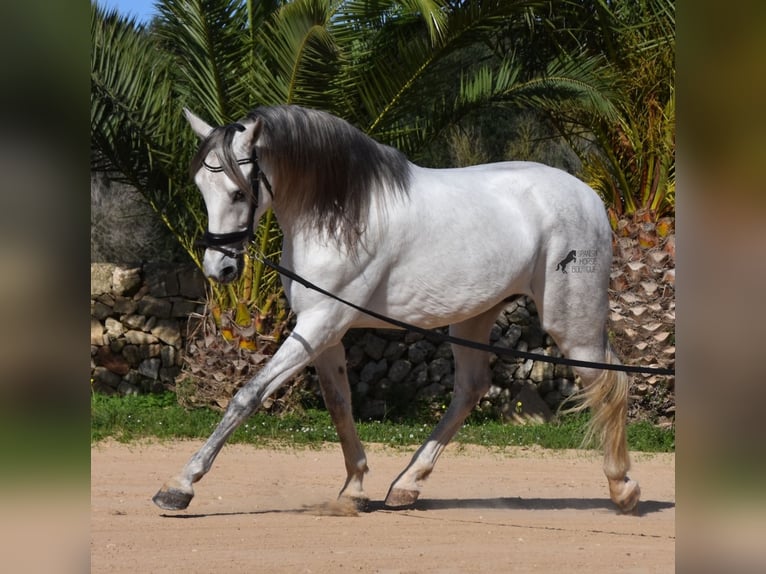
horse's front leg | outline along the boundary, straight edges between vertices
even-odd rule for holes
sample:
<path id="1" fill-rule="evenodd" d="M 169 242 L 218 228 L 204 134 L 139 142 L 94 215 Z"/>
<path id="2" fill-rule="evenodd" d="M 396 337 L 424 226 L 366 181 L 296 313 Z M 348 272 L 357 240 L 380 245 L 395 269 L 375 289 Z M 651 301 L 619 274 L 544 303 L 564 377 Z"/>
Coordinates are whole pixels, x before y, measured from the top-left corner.
<path id="1" fill-rule="evenodd" d="M 322 393 L 327 408 L 331 416 L 341 442 L 347 474 L 346 481 L 338 496 L 351 499 L 359 509 L 366 506 L 368 498 L 363 489 L 363 478 L 368 469 L 365 452 L 359 439 L 353 419 L 351 407 L 351 394 L 346 370 L 345 351 L 341 343 L 329 348 L 315 360 L 314 365 L 318 371 Z"/>
<path id="2" fill-rule="evenodd" d="M 298 335 L 298 324 L 295 330 L 284 342 L 276 353 L 258 374 L 241 388 L 232 399 L 217 427 L 200 450 L 192 456 L 179 475 L 166 482 L 152 499 L 157 506 L 169 510 L 181 510 L 187 507 L 194 495 L 192 484 L 200 480 L 210 469 L 213 462 L 228 438 L 265 400 L 283 384 L 308 364 L 327 345 L 310 341 L 314 338 Z"/>

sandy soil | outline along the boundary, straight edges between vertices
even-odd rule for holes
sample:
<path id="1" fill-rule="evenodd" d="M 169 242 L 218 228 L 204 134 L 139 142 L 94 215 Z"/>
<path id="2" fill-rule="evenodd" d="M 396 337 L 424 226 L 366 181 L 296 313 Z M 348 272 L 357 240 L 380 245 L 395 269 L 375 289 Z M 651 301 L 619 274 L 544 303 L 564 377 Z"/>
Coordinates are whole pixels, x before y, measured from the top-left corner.
<path id="1" fill-rule="evenodd" d="M 189 441 L 124 445 L 108 441 L 92 447 L 90 568 L 93 573 L 322 573 L 355 572 L 389 574 L 500 572 L 585 573 L 662 573 L 674 571 L 675 523 L 675 455 L 633 454 L 633 476 L 641 483 L 643 499 L 636 515 L 620 515 L 612 508 L 598 457 L 590 452 L 514 448 L 500 451 L 451 444 L 443 454 L 414 509 L 395 511 L 384 509 L 382 501 L 393 478 L 404 468 L 412 452 L 377 446 L 367 447 L 370 470 L 365 485 L 371 502 L 367 512 L 353 513 L 333 502 L 345 474 L 338 444 L 315 450 L 269 450 L 241 445 L 226 445 L 210 473 L 195 487 L 196 495 L 188 510 L 172 514 L 155 507 L 149 500 L 165 480 L 176 473 L 202 443 Z"/>

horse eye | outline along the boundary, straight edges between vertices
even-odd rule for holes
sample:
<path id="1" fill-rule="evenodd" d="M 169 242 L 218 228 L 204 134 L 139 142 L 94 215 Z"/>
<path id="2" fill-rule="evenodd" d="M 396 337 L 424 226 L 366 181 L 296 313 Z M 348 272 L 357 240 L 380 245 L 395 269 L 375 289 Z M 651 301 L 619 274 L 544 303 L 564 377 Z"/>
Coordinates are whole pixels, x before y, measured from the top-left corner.
<path id="1" fill-rule="evenodd" d="M 245 194 L 240 190 L 236 190 L 233 195 L 232 202 L 237 202 L 244 201 L 245 197 Z"/>

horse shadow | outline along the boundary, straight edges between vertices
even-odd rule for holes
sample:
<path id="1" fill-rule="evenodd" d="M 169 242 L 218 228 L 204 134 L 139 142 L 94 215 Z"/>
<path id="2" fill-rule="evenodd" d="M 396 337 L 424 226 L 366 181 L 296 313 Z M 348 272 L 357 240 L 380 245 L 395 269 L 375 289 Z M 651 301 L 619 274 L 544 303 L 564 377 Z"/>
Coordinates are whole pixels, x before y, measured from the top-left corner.
<path id="1" fill-rule="evenodd" d="M 413 511 L 478 510 L 520 510 L 524 511 L 547 510 L 599 510 L 616 513 L 620 513 L 610 500 L 601 498 L 540 498 L 498 497 L 492 498 L 447 499 L 422 499 L 409 506 L 396 508 L 388 507 L 383 500 L 371 500 L 357 510 L 362 513 Z M 321 514 L 337 516 L 352 516 L 358 513 L 345 510 L 341 512 L 334 508 L 333 503 L 304 506 L 298 508 L 276 509 L 268 509 L 253 511 L 244 511 L 174 514 L 160 514 L 163 518 L 186 519 L 196 519 L 212 517 L 278 514 Z M 637 516 L 644 516 L 675 508 L 675 502 L 648 500 L 639 502 L 637 509 L 630 514 Z"/>
<path id="2" fill-rule="evenodd" d="M 539 498 L 499 497 L 497 498 L 426 499 L 419 500 L 413 505 L 401 508 L 403 510 L 429 511 L 452 510 L 583 510 L 602 510 L 619 513 L 615 506 L 609 499 L 599 498 Z M 648 500 L 639 502 L 637 509 L 632 514 L 642 516 L 659 512 L 676 507 L 675 503 L 670 501 L 660 501 Z M 370 501 L 365 512 L 388 511 L 396 511 L 401 510 L 386 506 L 383 501 Z"/>

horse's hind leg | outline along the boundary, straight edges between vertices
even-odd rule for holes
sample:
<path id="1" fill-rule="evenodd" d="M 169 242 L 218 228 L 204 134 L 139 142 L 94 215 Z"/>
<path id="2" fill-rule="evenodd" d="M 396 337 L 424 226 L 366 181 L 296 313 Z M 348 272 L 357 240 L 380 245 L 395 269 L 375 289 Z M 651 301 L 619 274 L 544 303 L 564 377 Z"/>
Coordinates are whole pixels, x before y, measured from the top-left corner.
<path id="1" fill-rule="evenodd" d="M 491 381 L 488 353 L 454 345 L 453 352 L 455 363 L 455 377 L 453 398 L 446 412 L 427 440 L 416 452 L 408 465 L 391 486 L 385 501 L 388 507 L 402 507 L 414 504 L 419 495 L 422 482 L 432 471 L 439 456 L 458 430 L 468 415 L 489 388 Z M 488 343 L 490 329 L 504 303 L 476 317 L 450 327 L 450 334 L 478 342 Z"/>
<path id="2" fill-rule="evenodd" d="M 588 280 L 582 274 L 575 280 L 576 275 L 571 274 L 565 277 L 561 276 L 549 277 L 542 300 L 535 297 L 543 329 L 553 337 L 562 353 L 571 359 L 612 364 L 620 364 L 608 343 L 605 325 L 608 306 L 606 279 L 599 281 L 597 277 L 591 277 L 591 285 L 575 282 Z M 627 476 L 630 465 L 626 435 L 629 377 L 623 372 L 575 367 L 583 382 L 583 390 L 578 396 L 584 400 L 572 410 L 590 409 L 591 415 L 585 443 L 597 438 L 604 450 L 604 471 L 608 480 L 611 500 L 625 513 L 635 509 L 640 497 L 640 489 L 637 482 Z"/>
<path id="3" fill-rule="evenodd" d="M 604 450 L 604 471 L 608 480 L 611 500 L 624 512 L 630 512 L 637 506 L 640 496 L 640 489 L 638 483 L 628 477 L 627 473 L 630 467 L 630 461 L 626 436 L 626 426 L 629 380 L 625 372 L 605 371 L 588 379 L 583 376 L 584 388 L 582 395 L 584 400 L 578 409 L 588 407 L 591 411 L 591 419 L 589 423 L 587 441 L 591 436 L 599 440 Z M 608 344 L 603 362 L 611 364 L 620 364 Z"/>
<path id="4" fill-rule="evenodd" d="M 365 506 L 368 499 L 363 489 L 364 475 L 368 470 L 365 452 L 358 436 L 352 415 L 350 389 L 346 371 L 345 352 L 342 343 L 329 348 L 314 361 L 314 365 L 318 371 L 323 398 L 339 436 L 344 456 L 347 474 L 346 482 L 340 492 L 340 496 L 349 498 L 359 507 Z"/>

